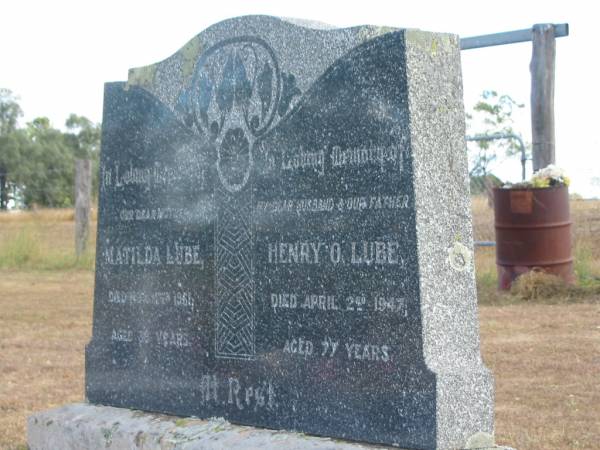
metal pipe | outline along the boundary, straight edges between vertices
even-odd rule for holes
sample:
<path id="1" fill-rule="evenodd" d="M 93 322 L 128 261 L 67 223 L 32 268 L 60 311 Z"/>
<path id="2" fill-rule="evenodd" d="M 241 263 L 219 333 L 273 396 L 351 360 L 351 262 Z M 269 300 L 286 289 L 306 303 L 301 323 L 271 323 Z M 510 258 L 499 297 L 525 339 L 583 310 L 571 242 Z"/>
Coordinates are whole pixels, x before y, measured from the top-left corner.
<path id="1" fill-rule="evenodd" d="M 478 36 L 464 38 L 460 39 L 460 44 L 461 50 L 466 50 L 470 49 L 486 47 L 509 44 L 523 42 L 532 41 L 532 30 L 531 28 L 525 29 Z M 565 23 L 563 24 L 551 24 L 554 28 L 554 37 L 564 37 L 569 35 L 569 25 Z"/>
<path id="2" fill-rule="evenodd" d="M 521 153 L 522 177 L 523 182 L 526 177 L 526 161 L 527 161 L 525 145 L 522 139 L 519 135 L 512 133 L 492 133 L 494 134 L 484 135 L 467 136 L 464 138 L 468 141 L 487 141 L 501 139 L 514 139 L 518 141 Z"/>
<path id="3" fill-rule="evenodd" d="M 496 242 L 494 241 L 474 241 L 474 246 L 477 247 L 492 247 L 496 246 Z"/>

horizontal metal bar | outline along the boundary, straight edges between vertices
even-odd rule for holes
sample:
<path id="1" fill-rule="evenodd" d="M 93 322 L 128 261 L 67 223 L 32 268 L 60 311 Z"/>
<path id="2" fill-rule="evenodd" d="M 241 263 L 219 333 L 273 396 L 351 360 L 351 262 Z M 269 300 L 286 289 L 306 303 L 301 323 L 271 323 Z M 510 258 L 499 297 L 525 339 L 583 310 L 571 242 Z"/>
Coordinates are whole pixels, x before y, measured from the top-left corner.
<path id="1" fill-rule="evenodd" d="M 475 241 L 474 244 L 475 247 L 492 247 L 496 246 L 496 242 L 492 241 Z"/>
<path id="2" fill-rule="evenodd" d="M 532 28 L 479 36 L 469 37 L 460 39 L 461 50 L 465 50 L 493 46 L 532 41 Z M 555 27 L 554 28 L 555 37 L 563 37 L 569 35 L 569 26 L 566 24 L 549 24 Z"/>

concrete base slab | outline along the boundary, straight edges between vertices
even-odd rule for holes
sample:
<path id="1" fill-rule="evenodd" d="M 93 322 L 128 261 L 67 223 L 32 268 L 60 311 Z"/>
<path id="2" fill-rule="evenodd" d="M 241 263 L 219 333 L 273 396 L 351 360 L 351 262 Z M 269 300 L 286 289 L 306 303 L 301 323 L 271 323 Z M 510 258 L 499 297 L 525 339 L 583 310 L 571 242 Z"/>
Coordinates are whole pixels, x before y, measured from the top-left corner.
<path id="1" fill-rule="evenodd" d="M 96 450 L 105 449 L 175 450 L 272 449 L 305 450 L 305 449 L 336 450 L 382 449 L 387 447 L 375 446 L 312 436 L 297 433 L 234 425 L 220 418 L 205 420 L 185 418 L 112 407 L 80 403 L 70 404 L 54 409 L 37 413 L 29 417 L 27 430 L 29 450 Z M 486 447 L 499 449 L 501 447 Z"/>

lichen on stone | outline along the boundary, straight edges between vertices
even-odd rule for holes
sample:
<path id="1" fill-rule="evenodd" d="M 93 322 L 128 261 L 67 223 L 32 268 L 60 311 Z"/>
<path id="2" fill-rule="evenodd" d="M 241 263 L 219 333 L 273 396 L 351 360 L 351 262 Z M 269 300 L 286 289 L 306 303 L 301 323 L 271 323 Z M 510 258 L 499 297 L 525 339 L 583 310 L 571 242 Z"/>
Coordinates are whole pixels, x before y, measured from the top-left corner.
<path id="1" fill-rule="evenodd" d="M 152 65 L 136 68 L 129 69 L 128 80 L 125 87 L 126 90 L 132 86 L 151 87 L 154 83 L 156 72 L 156 64 Z"/>
<path id="2" fill-rule="evenodd" d="M 179 52 L 182 61 L 181 64 L 182 75 L 184 80 L 192 74 L 196 64 L 198 58 L 201 52 L 203 47 L 199 37 L 196 36 L 183 46 Z"/>
<path id="3" fill-rule="evenodd" d="M 484 432 L 477 432 L 469 438 L 465 446 L 465 449 L 475 449 L 496 448 L 494 441 L 494 437 L 492 434 Z"/>
<path id="4" fill-rule="evenodd" d="M 398 29 L 393 27 L 385 26 L 366 26 L 361 28 L 359 31 L 359 39 L 364 42 L 377 37 L 391 32 L 398 31 Z"/>
<path id="5" fill-rule="evenodd" d="M 438 33 L 433 34 L 416 29 L 408 29 L 406 32 L 406 41 L 409 42 L 418 47 L 423 51 L 430 54 L 433 58 L 440 53 L 444 53 L 450 50 L 456 46 L 455 41 L 459 38 L 455 35 Z"/>

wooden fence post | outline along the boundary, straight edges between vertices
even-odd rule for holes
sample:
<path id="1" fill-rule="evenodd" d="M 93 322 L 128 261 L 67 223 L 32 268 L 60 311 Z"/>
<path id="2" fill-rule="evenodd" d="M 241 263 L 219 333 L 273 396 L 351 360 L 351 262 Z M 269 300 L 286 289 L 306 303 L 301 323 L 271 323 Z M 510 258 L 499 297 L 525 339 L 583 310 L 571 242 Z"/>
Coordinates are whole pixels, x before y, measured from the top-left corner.
<path id="1" fill-rule="evenodd" d="M 532 148 L 533 170 L 536 171 L 555 163 L 555 142 L 554 109 L 555 59 L 555 35 L 554 24 L 535 24 L 532 29 L 532 58 L 530 67 L 531 73 L 531 106 L 532 128 Z"/>
<path id="2" fill-rule="evenodd" d="M 75 159 L 75 245 L 76 255 L 78 259 L 84 252 L 86 248 L 89 232 L 89 225 L 91 202 L 91 183 L 92 179 L 91 172 L 91 161 L 87 159 Z"/>

